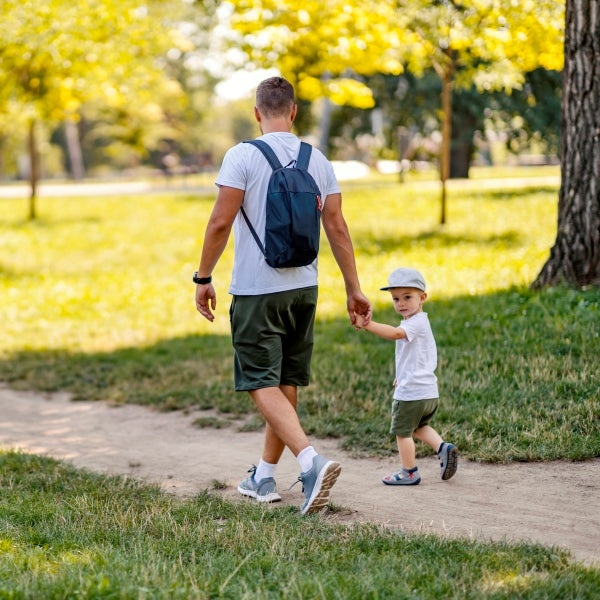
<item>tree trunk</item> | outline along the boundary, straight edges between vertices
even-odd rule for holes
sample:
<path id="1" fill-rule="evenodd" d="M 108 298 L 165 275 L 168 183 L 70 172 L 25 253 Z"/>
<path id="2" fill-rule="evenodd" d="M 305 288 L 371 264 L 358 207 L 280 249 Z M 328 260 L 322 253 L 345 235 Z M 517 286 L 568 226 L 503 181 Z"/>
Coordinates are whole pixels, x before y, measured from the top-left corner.
<path id="1" fill-rule="evenodd" d="M 452 112 L 449 178 L 468 178 L 475 147 L 474 140 L 476 132 L 484 130 L 484 112 L 485 102 L 478 90 L 471 89 L 454 91 L 452 97 Z"/>
<path id="2" fill-rule="evenodd" d="M 327 154 L 328 150 L 330 132 L 332 109 L 332 101 L 327 97 L 323 97 L 321 100 L 321 114 L 319 120 L 319 143 L 318 147 L 323 153 Z"/>
<path id="3" fill-rule="evenodd" d="M 84 165 L 77 123 L 75 120 L 67 118 L 64 122 L 65 134 L 67 149 L 68 152 L 71 175 L 74 180 L 82 180 L 84 177 Z"/>
<path id="4" fill-rule="evenodd" d="M 562 178 L 559 196 L 557 237 L 548 260 L 531 287 L 539 288 L 564 282 L 577 287 L 600 283 L 600 5 L 597 0 L 566 0 L 565 57 L 563 80 L 561 171 Z"/>
<path id="5" fill-rule="evenodd" d="M 442 78 L 442 141 L 440 161 L 440 178 L 442 186 L 440 224 L 446 224 L 446 182 L 449 177 L 450 165 L 451 119 L 452 121 L 452 69 L 446 68 L 443 73 Z"/>
<path id="6" fill-rule="evenodd" d="M 2 180 L 4 173 L 4 150 L 5 138 L 4 136 L 0 134 L 0 181 Z"/>
<path id="7" fill-rule="evenodd" d="M 39 179 L 39 172 L 40 168 L 39 161 L 39 156 L 37 148 L 36 129 L 36 123 L 34 119 L 32 119 L 29 124 L 28 139 L 28 148 L 30 160 L 30 170 L 29 175 L 30 187 L 29 210 L 29 219 L 32 220 L 36 219 L 37 184 Z"/>
<path id="8" fill-rule="evenodd" d="M 474 145 L 472 140 L 466 140 L 460 139 L 451 143 L 450 158 L 450 167 L 449 178 L 451 179 L 462 178 L 468 178 Z"/>

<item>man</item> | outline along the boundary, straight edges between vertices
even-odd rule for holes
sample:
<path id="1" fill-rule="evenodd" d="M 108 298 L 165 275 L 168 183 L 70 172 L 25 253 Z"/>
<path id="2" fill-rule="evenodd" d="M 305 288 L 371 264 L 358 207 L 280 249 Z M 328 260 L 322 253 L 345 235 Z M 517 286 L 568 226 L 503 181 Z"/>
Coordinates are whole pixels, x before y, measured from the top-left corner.
<path id="1" fill-rule="evenodd" d="M 317 296 L 317 260 L 308 266 L 276 269 L 269 266 L 240 213 L 241 206 L 257 232 L 264 231 L 267 188 L 272 170 L 258 148 L 241 142 L 227 152 L 216 181 L 219 191 L 206 230 L 198 272 L 195 276 L 197 311 L 213 322 L 216 299 L 211 274 L 226 245 L 233 225 L 235 243 L 232 279 L 229 291 L 233 296 L 230 312 L 234 355 L 235 391 L 247 391 L 266 421 L 264 448 L 258 467 L 250 468 L 251 476 L 239 484 L 240 493 L 266 503 L 279 500 L 274 479 L 275 469 L 285 447 L 290 449 L 300 464 L 305 501 L 301 508 L 302 515 L 317 512 L 328 504 L 330 491 L 341 470 L 340 464 L 327 459 L 315 451 L 303 430 L 297 415 L 297 386 L 308 386 Z M 341 193 L 331 165 L 320 151 L 313 149 L 308 170 L 315 180 L 325 200 L 322 207 L 322 224 L 345 283 L 348 314 L 353 325 L 360 314 L 368 323 L 371 315 L 370 303 L 360 290 L 351 240 L 341 209 Z M 270 146 L 284 166 L 292 163 L 298 156 L 300 141 L 291 131 L 297 111 L 293 87 L 282 77 L 271 77 L 257 87 L 254 113 L 262 134 L 260 138 Z"/>

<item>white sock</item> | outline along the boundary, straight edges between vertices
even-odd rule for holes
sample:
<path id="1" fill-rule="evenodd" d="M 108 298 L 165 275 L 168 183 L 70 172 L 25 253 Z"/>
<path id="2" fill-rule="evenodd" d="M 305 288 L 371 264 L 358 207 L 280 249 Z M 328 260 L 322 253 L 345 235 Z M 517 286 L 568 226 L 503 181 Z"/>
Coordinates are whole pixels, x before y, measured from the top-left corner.
<path id="1" fill-rule="evenodd" d="M 265 462 L 261 459 L 257 467 L 255 472 L 254 477 L 257 482 L 265 478 L 274 477 L 277 465 Z"/>
<path id="2" fill-rule="evenodd" d="M 296 458 L 301 467 L 301 471 L 304 473 L 308 471 L 312 468 L 313 464 L 313 459 L 318 453 L 314 450 L 313 446 L 308 446 L 299 453 Z"/>

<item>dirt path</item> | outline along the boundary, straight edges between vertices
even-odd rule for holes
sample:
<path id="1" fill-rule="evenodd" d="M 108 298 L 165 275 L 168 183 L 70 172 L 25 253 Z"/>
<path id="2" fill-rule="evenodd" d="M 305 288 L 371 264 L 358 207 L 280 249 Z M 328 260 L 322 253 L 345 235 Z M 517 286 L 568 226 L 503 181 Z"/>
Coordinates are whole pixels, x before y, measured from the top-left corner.
<path id="1" fill-rule="evenodd" d="M 600 565 L 600 459 L 575 463 L 559 462 L 540 464 L 484 465 L 460 460 L 458 474 L 447 483 L 440 480 L 437 459 L 420 459 L 421 484 L 412 488 L 395 488 L 382 485 L 380 479 L 397 468 L 397 461 L 390 459 L 353 459 L 338 449 L 335 440 L 315 440 L 316 450 L 343 463 L 342 474 L 332 492 L 332 503 L 345 509 L 339 515 L 344 520 L 373 521 L 408 530 L 418 530 L 452 536 L 461 535 L 479 539 L 525 540 L 569 548 L 577 560 Z M 229 498 L 239 498 L 236 487 L 248 467 L 258 460 L 262 444 L 262 432 L 240 433 L 232 429 L 198 429 L 191 424 L 195 416 L 178 413 L 160 413 L 138 406 L 113 407 L 100 402 L 71 402 L 66 394 L 43 395 L 0 388 L 0 445 L 69 460 L 75 465 L 98 471 L 129 475 L 157 482 L 166 490 L 181 496 L 189 496 L 212 486 L 215 480 L 226 483 L 227 487 L 222 493 Z M 285 491 L 297 479 L 298 469 L 292 454 L 286 451 L 278 468 L 277 479 L 284 504 L 300 505 L 303 499 L 300 485 Z"/>

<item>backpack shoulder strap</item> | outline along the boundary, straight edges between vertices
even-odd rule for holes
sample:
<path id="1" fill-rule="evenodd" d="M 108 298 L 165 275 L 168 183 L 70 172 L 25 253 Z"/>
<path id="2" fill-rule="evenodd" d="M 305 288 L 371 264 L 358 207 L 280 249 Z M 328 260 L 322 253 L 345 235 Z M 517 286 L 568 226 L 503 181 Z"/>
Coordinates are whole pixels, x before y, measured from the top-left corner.
<path id="1" fill-rule="evenodd" d="M 258 246 L 264 256 L 266 257 L 266 251 L 257 233 L 251 223 L 243 207 L 240 208 L 242 215 L 246 222 L 248 227 Z"/>
<path id="2" fill-rule="evenodd" d="M 243 143 L 248 143 L 258 148 L 266 158 L 273 170 L 281 169 L 282 165 L 273 151 L 269 145 L 265 142 L 261 140 L 253 139 L 255 140 L 247 140 Z"/>
<path id="3" fill-rule="evenodd" d="M 300 149 L 296 165 L 298 169 L 308 170 L 309 163 L 312 150 L 312 146 L 309 144 L 301 141 Z"/>

